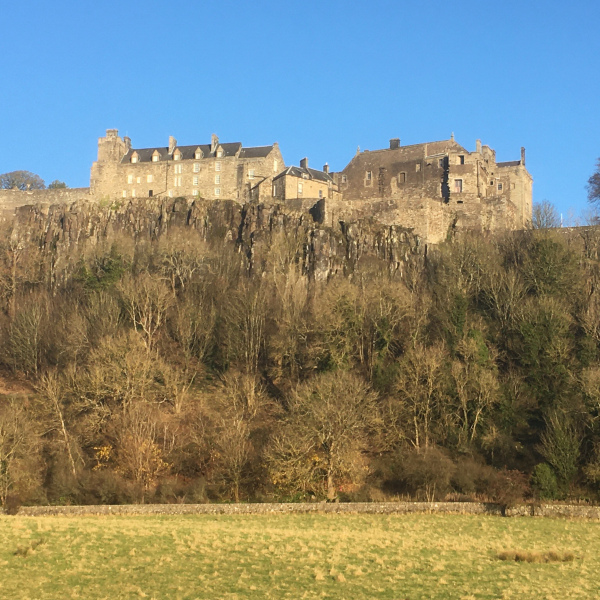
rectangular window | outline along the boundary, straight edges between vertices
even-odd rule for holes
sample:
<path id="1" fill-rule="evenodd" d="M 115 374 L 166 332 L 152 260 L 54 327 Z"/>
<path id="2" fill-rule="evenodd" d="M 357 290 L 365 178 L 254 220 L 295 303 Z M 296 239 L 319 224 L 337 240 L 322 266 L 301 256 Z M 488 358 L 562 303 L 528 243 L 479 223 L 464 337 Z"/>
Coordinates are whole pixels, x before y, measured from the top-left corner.
<path id="1" fill-rule="evenodd" d="M 461 179 L 455 179 L 454 182 L 454 193 L 462 193 L 463 189 L 463 180 Z"/>
<path id="2" fill-rule="evenodd" d="M 141 182 L 141 177 L 137 177 L 136 180 L 136 181 L 139 185 Z"/>
<path id="3" fill-rule="evenodd" d="M 299 196 L 302 195 L 303 191 L 303 184 L 300 182 L 298 182 L 298 194 Z"/>
<path id="4" fill-rule="evenodd" d="M 148 175 L 147 176 L 147 183 L 152 183 L 153 181 L 153 176 L 154 175 L 150 174 Z"/>
<path id="5" fill-rule="evenodd" d="M 134 188 L 132 191 L 132 197 L 135 198 L 136 196 L 136 191 Z"/>
<path id="6" fill-rule="evenodd" d="M 459 157 L 458 155 L 458 164 L 463 165 L 465 164 L 465 159 L 464 155 L 460 155 Z"/>
<path id="7" fill-rule="evenodd" d="M 215 171 L 221 171 L 221 162 L 216 162 L 215 165 Z"/>
<path id="8" fill-rule="evenodd" d="M 221 183 L 221 179 L 220 175 L 215 175 L 215 179 L 214 182 L 215 184 L 219 184 Z"/>
<path id="9" fill-rule="evenodd" d="M 416 172 L 420 172 L 421 170 L 421 163 L 417 163 L 416 166 Z"/>
<path id="10" fill-rule="evenodd" d="M 181 174 L 182 172 L 182 166 L 184 165 L 179 164 L 174 166 L 174 172 L 178 174 Z"/>
<path id="11" fill-rule="evenodd" d="M 158 162 L 159 158 L 160 157 L 156 154 L 152 156 L 152 161 L 154 162 Z"/>
<path id="12" fill-rule="evenodd" d="M 138 159 L 137 156 L 132 156 L 131 161 L 131 163 L 137 163 Z"/>
<path id="13" fill-rule="evenodd" d="M 254 179 L 255 173 L 254 169 L 250 169 L 248 172 L 248 176 L 250 180 Z"/>
<path id="14" fill-rule="evenodd" d="M 367 171 L 366 174 L 366 179 L 367 181 L 371 181 L 372 179 L 372 173 L 371 171 Z"/>
<path id="15" fill-rule="evenodd" d="M 128 191 L 124 190 L 122 192 L 122 197 L 125 198 L 127 197 L 127 192 Z"/>
<path id="16" fill-rule="evenodd" d="M 322 199 L 323 195 L 323 192 L 320 188 L 318 194 L 319 194 L 319 198 Z"/>
<path id="17" fill-rule="evenodd" d="M 133 182 L 133 175 L 128 175 L 127 182 L 128 184 L 132 184 Z"/>
<path id="18" fill-rule="evenodd" d="M 220 148 L 217 152 L 217 157 L 219 157 L 219 158 L 223 156 L 223 152 Z"/>
<path id="19" fill-rule="evenodd" d="M 347 175 L 343 174 L 345 175 L 342 175 L 342 180 L 341 178 L 342 183 L 347 183 Z"/>
<path id="20" fill-rule="evenodd" d="M 221 192 L 221 189 L 219 188 L 215 188 L 215 192 L 214 190 L 216 196 L 220 196 Z"/>
<path id="21" fill-rule="evenodd" d="M 180 160 L 180 154 L 178 153 L 174 155 L 173 158 L 176 161 Z"/>
<path id="22" fill-rule="evenodd" d="M 398 179 L 399 183 L 403 183 L 402 184 L 406 182 L 406 174 L 405 172 L 401 172 Z"/>
<path id="23" fill-rule="evenodd" d="M 168 192 L 168 196 L 172 198 L 173 196 L 173 190 L 169 190 Z"/>
<path id="24" fill-rule="evenodd" d="M 149 197 L 152 197 L 153 195 L 153 190 L 149 190 Z"/>
<path id="25" fill-rule="evenodd" d="M 198 173 L 200 170 L 200 164 L 198 163 L 194 163 L 193 167 L 193 171 L 194 173 Z"/>
<path id="26" fill-rule="evenodd" d="M 498 191 L 502 191 L 503 189 L 503 185 L 504 184 L 500 183 L 498 185 Z"/>
<path id="27" fill-rule="evenodd" d="M 198 196 L 198 191 L 199 190 L 195 189 L 192 191 L 192 195 L 194 196 Z"/>
<path id="28" fill-rule="evenodd" d="M 181 179 L 183 179 L 179 176 L 180 177 L 174 177 L 174 184 L 173 182 L 174 187 L 180 187 L 181 185 Z"/>
<path id="29" fill-rule="evenodd" d="M 199 185 L 198 184 L 199 179 L 198 176 L 194 176 L 193 179 L 193 185 L 195 186 Z"/>
<path id="30" fill-rule="evenodd" d="M 278 161 L 276 160 L 274 160 L 273 167 L 273 171 L 276 172 L 277 172 L 278 168 Z"/>

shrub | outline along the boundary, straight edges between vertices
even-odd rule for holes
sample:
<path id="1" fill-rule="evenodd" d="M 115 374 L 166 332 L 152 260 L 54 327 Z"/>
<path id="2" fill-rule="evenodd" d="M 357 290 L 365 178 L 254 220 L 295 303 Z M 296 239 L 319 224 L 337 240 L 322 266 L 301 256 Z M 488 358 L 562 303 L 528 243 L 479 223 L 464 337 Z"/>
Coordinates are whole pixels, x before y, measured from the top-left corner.
<path id="1" fill-rule="evenodd" d="M 539 463 L 534 469 L 531 479 L 531 486 L 538 498 L 546 500 L 554 500 L 559 498 L 559 488 L 556 476 L 551 467 L 546 463 Z"/>

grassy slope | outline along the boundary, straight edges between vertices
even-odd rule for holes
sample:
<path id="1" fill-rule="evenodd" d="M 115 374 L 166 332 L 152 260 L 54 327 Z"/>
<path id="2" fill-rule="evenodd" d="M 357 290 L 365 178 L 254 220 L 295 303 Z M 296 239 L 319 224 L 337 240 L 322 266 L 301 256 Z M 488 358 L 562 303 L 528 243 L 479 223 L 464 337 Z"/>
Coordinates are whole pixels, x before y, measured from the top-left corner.
<path id="1" fill-rule="evenodd" d="M 490 517 L 434 515 L 377 516 L 308 515 L 204 516 L 47 518 L 0 517 L 0 598 L 22 599 L 65 598 L 99 599 L 136 598 L 160 599 L 225 598 L 386 598 L 390 599 L 445 598 L 592 598 L 600 596 L 600 522 L 535 519 L 506 519 Z M 543 552 L 552 549 L 576 554 L 573 562 L 540 564 L 499 560 L 498 553 L 507 550 Z"/>

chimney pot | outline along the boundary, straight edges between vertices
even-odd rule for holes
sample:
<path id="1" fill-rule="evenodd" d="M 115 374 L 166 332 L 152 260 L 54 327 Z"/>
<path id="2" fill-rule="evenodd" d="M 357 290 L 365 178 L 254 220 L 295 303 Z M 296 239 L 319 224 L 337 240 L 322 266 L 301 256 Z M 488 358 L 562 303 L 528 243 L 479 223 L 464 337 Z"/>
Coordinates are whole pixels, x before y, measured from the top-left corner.
<path id="1" fill-rule="evenodd" d="M 306 158 L 301 159 L 300 164 L 300 168 L 308 168 L 308 158 L 304 157 Z"/>
<path id="2" fill-rule="evenodd" d="M 525 148 L 523 147 L 521 147 L 521 163 L 524 167 L 526 163 L 525 156 Z"/>
<path id="3" fill-rule="evenodd" d="M 323 165 L 323 172 L 326 172 L 324 173 L 329 174 L 329 167 L 328 163 L 325 163 L 324 167 Z"/>
<path id="4" fill-rule="evenodd" d="M 390 140 L 390 149 L 398 149 L 400 146 L 400 139 L 398 138 L 393 138 L 391 139 Z"/>

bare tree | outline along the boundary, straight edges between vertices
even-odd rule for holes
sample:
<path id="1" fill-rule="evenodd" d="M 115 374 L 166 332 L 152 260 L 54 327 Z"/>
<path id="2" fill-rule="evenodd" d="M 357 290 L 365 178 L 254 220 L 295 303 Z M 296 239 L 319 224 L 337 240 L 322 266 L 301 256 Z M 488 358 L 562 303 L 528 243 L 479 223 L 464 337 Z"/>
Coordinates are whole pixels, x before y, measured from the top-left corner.
<path id="1" fill-rule="evenodd" d="M 550 201 L 544 200 L 541 202 L 533 204 L 531 226 L 535 229 L 544 229 L 561 227 L 561 219 L 554 205 Z"/>
<path id="2" fill-rule="evenodd" d="M 588 181 L 587 189 L 588 191 L 588 199 L 590 203 L 600 203 L 600 159 L 598 159 L 596 167 L 596 171 L 592 174 Z"/>

